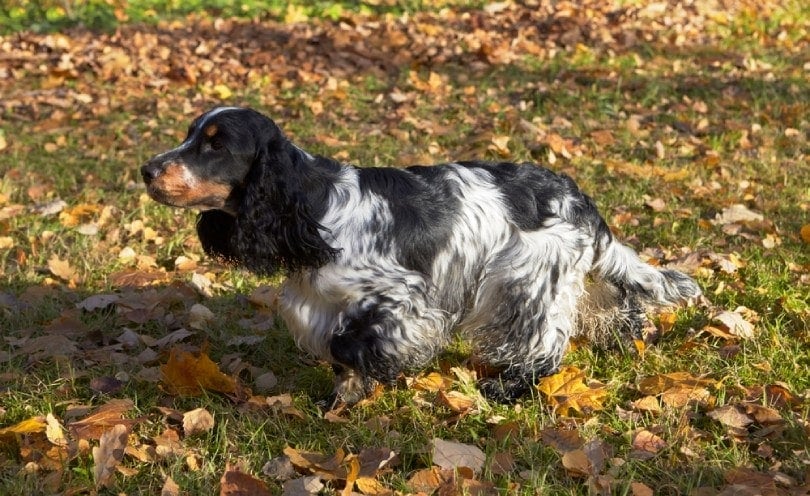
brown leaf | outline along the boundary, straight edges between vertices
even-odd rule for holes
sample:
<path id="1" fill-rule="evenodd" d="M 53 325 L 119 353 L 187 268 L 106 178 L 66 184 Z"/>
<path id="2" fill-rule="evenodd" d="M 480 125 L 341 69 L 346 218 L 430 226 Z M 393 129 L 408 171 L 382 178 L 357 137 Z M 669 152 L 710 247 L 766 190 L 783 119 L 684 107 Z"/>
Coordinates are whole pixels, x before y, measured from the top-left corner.
<path id="1" fill-rule="evenodd" d="M 459 467 L 466 467 L 476 472 L 480 472 L 484 465 L 486 458 L 484 452 L 477 447 L 472 445 L 434 438 L 432 453 L 433 463 L 444 469 L 455 469 Z"/>
<path id="2" fill-rule="evenodd" d="M 568 451 L 563 454 L 562 461 L 562 465 L 569 474 L 581 477 L 586 477 L 597 473 L 588 455 L 581 449 L 575 449 L 577 450 Z"/>
<path id="3" fill-rule="evenodd" d="M 48 262 L 48 269 L 53 275 L 65 281 L 71 281 L 77 279 L 77 274 L 74 268 L 71 267 L 69 262 L 61 260 L 57 255 L 53 255 Z"/>
<path id="4" fill-rule="evenodd" d="M 220 496 L 269 496 L 272 494 L 264 482 L 250 475 L 240 471 L 228 464 L 220 480 Z"/>
<path id="5" fill-rule="evenodd" d="M 630 487 L 632 496 L 653 496 L 654 494 L 653 490 L 645 484 L 640 482 L 631 482 Z"/>
<path id="6" fill-rule="evenodd" d="M 204 433 L 210 431 L 215 425 L 214 419 L 210 412 L 203 408 L 197 408 L 183 414 L 183 429 L 185 436 L 193 436 L 200 433 Z"/>
<path id="7" fill-rule="evenodd" d="M 98 439 L 107 431 L 117 425 L 131 426 L 138 422 L 138 419 L 126 419 L 122 416 L 134 407 L 133 401 L 129 399 L 113 399 L 108 402 L 97 409 L 91 414 L 81 420 L 69 423 L 67 428 L 75 438 L 82 439 Z"/>
<path id="8" fill-rule="evenodd" d="M 291 463 L 301 471 L 311 473 L 328 480 L 345 480 L 347 473 L 346 469 L 343 465 L 345 454 L 342 449 L 338 449 L 334 455 L 327 455 L 319 453 L 298 450 L 288 446 L 283 451 L 285 455 L 289 457 Z"/>
<path id="9" fill-rule="evenodd" d="M 179 485 L 169 476 L 166 476 L 163 486 L 162 485 L 160 496 L 180 496 L 181 492 Z"/>
<path id="10" fill-rule="evenodd" d="M 804 243 L 809 244 L 810 244 L 810 224 L 806 224 L 801 227 L 800 232 L 801 239 L 802 239 Z"/>
<path id="11" fill-rule="evenodd" d="M 584 439 L 580 435 L 579 431 L 572 429 L 567 429 L 553 428 L 549 427 L 542 430 L 540 434 L 542 442 L 561 453 L 563 453 L 581 448 L 585 443 Z"/>
<path id="12" fill-rule="evenodd" d="M 635 458 L 646 459 L 654 457 L 661 449 L 667 447 L 667 443 L 660 437 L 646 429 L 641 429 L 634 434 L 631 444 L 633 450 L 630 454 Z"/>
<path id="13" fill-rule="evenodd" d="M 112 476 L 115 472 L 116 468 L 123 458 L 129 435 L 129 428 L 127 425 L 119 424 L 114 426 L 100 437 L 99 442 L 99 446 L 93 448 L 92 453 L 94 464 L 93 470 L 96 487 L 109 487 L 112 481 Z"/>
<path id="14" fill-rule="evenodd" d="M 753 419 L 743 412 L 736 405 L 727 405 L 715 409 L 707 413 L 707 416 L 721 423 L 726 426 L 739 429 L 744 429 L 753 422 Z"/>

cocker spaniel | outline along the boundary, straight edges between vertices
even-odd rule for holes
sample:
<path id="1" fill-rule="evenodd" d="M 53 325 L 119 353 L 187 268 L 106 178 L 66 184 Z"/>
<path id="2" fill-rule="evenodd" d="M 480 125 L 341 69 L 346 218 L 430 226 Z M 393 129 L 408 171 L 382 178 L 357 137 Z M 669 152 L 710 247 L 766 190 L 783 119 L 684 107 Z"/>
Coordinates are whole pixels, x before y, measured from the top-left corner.
<path id="1" fill-rule="evenodd" d="M 571 337 L 585 332 L 600 341 L 606 335 L 640 336 L 645 304 L 672 305 L 701 295 L 701 290 L 691 278 L 677 271 L 657 269 L 641 261 L 635 252 L 615 239 L 591 198 L 581 192 L 571 178 L 536 165 L 477 161 L 402 168 L 356 167 L 308 153 L 294 145 L 271 119 L 249 108 L 219 107 L 200 116 L 191 124 L 186 138 L 178 147 L 154 157 L 140 169 L 150 197 L 169 206 L 200 209 L 196 230 L 206 253 L 265 276 L 282 270 L 286 277 L 278 299 L 280 313 L 299 347 L 332 364 L 336 374 L 335 398 L 351 404 L 365 397 L 376 382 L 391 384 L 402 371 L 423 367 L 447 346 L 455 331 L 472 342 L 477 358 L 501 373 L 481 379 L 478 387 L 487 398 L 510 402 L 526 393 L 538 378 L 556 372 Z"/>

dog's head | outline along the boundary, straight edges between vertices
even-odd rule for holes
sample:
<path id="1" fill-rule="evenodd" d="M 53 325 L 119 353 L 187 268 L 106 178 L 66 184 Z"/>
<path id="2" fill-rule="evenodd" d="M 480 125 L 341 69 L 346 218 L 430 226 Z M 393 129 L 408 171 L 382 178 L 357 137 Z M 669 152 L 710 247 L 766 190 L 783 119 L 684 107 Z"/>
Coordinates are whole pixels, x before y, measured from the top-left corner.
<path id="1" fill-rule="evenodd" d="M 177 147 L 154 157 L 141 167 L 141 173 L 150 197 L 159 202 L 171 206 L 203 210 L 218 209 L 235 214 L 248 175 L 256 160 L 265 148 L 280 140 L 281 133 L 271 120 L 250 109 L 230 107 L 219 107 L 201 115 L 190 124 L 186 139 Z"/>
<path id="2" fill-rule="evenodd" d="M 202 210 L 197 225 L 197 231 L 206 252 L 219 258 L 237 263 L 257 272 L 270 273 L 280 268 L 291 270 L 321 265 L 331 259 L 337 251 L 327 245 L 319 233 L 323 228 L 316 220 L 324 211 L 333 173 L 338 165 L 327 159 L 313 157 L 294 146 L 270 118 L 250 109 L 221 106 L 203 114 L 191 123 L 186 139 L 177 147 L 154 157 L 140 168 L 150 198 L 170 206 Z"/>

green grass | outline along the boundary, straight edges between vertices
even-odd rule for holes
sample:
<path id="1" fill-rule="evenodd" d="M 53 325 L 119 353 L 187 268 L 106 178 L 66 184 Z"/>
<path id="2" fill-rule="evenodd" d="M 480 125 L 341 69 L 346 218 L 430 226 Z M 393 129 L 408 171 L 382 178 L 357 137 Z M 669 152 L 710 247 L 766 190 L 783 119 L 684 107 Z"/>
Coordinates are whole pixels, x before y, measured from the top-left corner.
<path id="1" fill-rule="evenodd" d="M 0 372 L 0 427 L 52 411 L 60 420 L 71 403 L 102 405 L 109 397 L 90 388 L 91 379 L 125 373 L 124 389 L 112 396 L 135 400 L 133 417 L 144 417 L 132 432 L 138 443 L 147 444 L 171 424 L 156 408 L 209 409 L 218 421 L 211 432 L 181 441 L 185 453 L 145 463 L 126 457 L 123 465 L 138 471 L 99 493 L 155 494 L 169 474 L 187 494 L 208 494 L 217 486 L 227 463 L 239 463 L 254 476 L 287 446 L 326 453 L 382 446 L 397 451 L 401 464 L 380 478 L 388 488 L 408 492 L 407 478 L 432 463 L 428 444 L 435 437 L 477 445 L 491 458 L 496 452 L 511 452 L 518 468 L 507 475 L 493 475 L 487 467 L 479 479 L 492 481 L 505 495 L 510 483 L 520 484 L 519 494 L 587 494 L 586 480 L 564 470 L 560 454 L 539 439 L 542 428 L 576 428 L 585 440 L 599 438 L 613 449 L 607 467 L 617 494 L 631 494 L 630 482 L 642 482 L 664 494 L 685 494 L 701 486 L 724 487 L 726 471 L 736 467 L 779 471 L 802 482 L 810 456 L 807 438 L 810 297 L 808 245 L 799 232 L 809 221 L 810 189 L 807 61 L 796 48 L 808 49 L 809 12 L 797 1 L 766 19 L 747 9 L 725 24 L 708 23 L 709 47 L 675 47 L 661 38 L 629 47 L 559 48 L 552 58 L 523 53 L 515 62 L 470 69 L 463 58 L 433 65 L 419 61 L 393 72 L 364 70 L 328 73 L 345 84 L 345 95 L 333 94 L 322 84 L 271 71 L 248 83 L 225 72 L 202 76 L 192 85 L 173 82 L 164 89 L 149 86 L 150 74 L 104 80 L 90 68 L 73 78 L 51 82 L 48 71 L 20 64 L 13 77 L 0 79 L 0 92 L 8 97 L 0 127 L 8 146 L 0 152 L 0 210 L 15 213 L 0 216 L 0 305 L 0 358 L 12 353 Z M 156 204 L 144 196 L 137 167 L 156 152 L 174 146 L 195 114 L 219 103 L 254 106 L 272 116 L 304 148 L 360 164 L 404 165 L 474 157 L 547 163 L 550 148 L 520 121 L 575 142 L 571 159 L 558 155 L 550 168 L 570 174 L 592 196 L 620 236 L 636 249 L 661 249 L 675 259 L 682 249 L 738 256 L 746 265 L 729 275 L 706 263 L 697 279 L 717 309 L 749 308 L 758 313 L 755 340 L 739 342 L 737 353 L 726 353 L 728 342 L 698 332 L 711 320 L 708 308 L 679 309 L 675 327 L 639 356 L 579 345 L 565 359 L 608 387 L 605 409 L 586 418 L 562 419 L 539 397 L 525 398 L 519 408 L 494 404 L 459 419 L 445 407 L 426 407 L 408 387 L 386 390 L 379 399 L 346 412 L 347 424 L 323 421 L 315 403 L 331 390 L 331 370 L 300 355 L 278 318 L 264 331 L 247 330 L 239 321 L 256 318 L 257 310 L 243 298 L 266 280 L 206 261 L 193 231 L 194 215 Z M 215 322 L 184 341 L 189 348 L 207 345 L 212 359 L 222 364 L 232 356 L 277 376 L 280 384 L 268 394 L 291 393 L 304 418 L 253 409 L 215 393 L 197 398 L 172 397 L 160 384 L 137 378 L 141 368 L 166 363 L 167 348 L 145 365 L 134 359 L 146 346 L 108 349 L 126 329 L 156 339 L 187 323 L 189 306 L 199 301 L 215 312 Z M 714 378 L 716 406 L 739 403 L 759 386 L 779 383 L 804 401 L 799 407 L 778 409 L 785 422 L 776 435 L 734 443 L 723 426 L 705 416 L 707 408 L 666 409 L 659 415 L 626 416 L 620 412 L 642 396 L 635 387 L 644 377 L 681 370 Z M 122 4 L 89 1 L 4 4 L 3 30 L 51 31 L 70 25 L 152 32 L 145 13 L 157 4 L 145 1 Z M 45 494 L 94 488 L 92 456 L 73 459 L 54 482 L 46 469 L 26 474 L 17 443 L 0 442 L 0 494 Z M 201 8 L 208 14 L 187 24 L 202 31 L 216 15 L 284 20 L 281 1 L 231 3 L 170 2 L 157 18 L 176 20 Z M 305 13 L 313 25 L 330 24 L 334 11 L 361 12 L 383 23 L 386 13 L 435 11 L 454 2 L 314 3 Z M 138 323 L 119 314 L 78 312 L 75 304 L 94 294 L 119 292 L 145 302 L 162 291 L 175 297 L 154 300 L 158 316 Z M 118 258 L 124 246 L 155 261 L 149 271 L 166 270 L 165 280 L 155 286 L 124 290 L 114 284 L 113 275 L 137 263 Z M 99 208 L 86 219 L 98 223 L 98 234 L 84 235 L 55 215 L 43 217 L 31 208 L 56 199 Z M 736 202 L 762 213 L 766 219 L 735 236 L 710 223 L 716 214 Z M 15 354 L 27 340 L 60 332 L 79 347 L 76 353 Z M 191 273 L 173 270 L 179 255 L 196 258 L 217 285 L 208 299 L 188 288 Z M 654 429 L 669 445 L 649 461 L 633 458 L 631 433 L 639 428 Z M 93 102 L 58 110 L 36 95 L 63 98 L 67 90 L 93 94 Z M 431 371 L 464 365 L 469 349 L 460 342 L 430 365 Z M 53 255 L 69 262 L 79 276 L 72 285 L 47 269 Z M 517 424 L 521 435 L 498 441 L 488 418 Z M 234 94 L 223 101 L 205 90 L 210 77 L 220 77 Z M 509 135 L 511 156 L 502 158 L 488 148 L 496 135 Z M 228 346 L 231 336 L 264 335 L 258 346 Z M 445 85 L 438 94 L 417 87 L 435 71 Z M 615 142 L 599 146 L 590 133 L 610 129 Z M 750 55 L 771 67 L 753 70 L 738 62 Z M 27 31 L 20 35 L 41 49 L 44 36 Z M 656 212 L 644 205 L 651 198 L 664 199 L 665 209 Z M 185 454 L 198 456 L 200 470 L 189 470 Z M 410 96 L 397 104 L 389 96 L 395 89 Z M 324 111 L 316 116 L 308 102 L 323 101 Z M 768 233 L 779 241 L 769 249 L 761 243 Z M 127 21 L 115 18 L 114 7 L 125 8 Z M 281 483 L 264 478 L 275 493 L 281 493 Z M 250 387 L 252 376 L 244 370 L 239 377 Z M 380 430 L 372 425 L 382 416 L 388 425 Z M 85 44 L 78 29 L 71 45 Z M 638 129 L 628 124 L 632 116 L 641 116 Z M 657 157 L 656 141 L 664 144 L 664 157 Z M 665 172 L 687 171 L 668 181 Z M 17 47 L 17 34 L 2 39 Z"/>

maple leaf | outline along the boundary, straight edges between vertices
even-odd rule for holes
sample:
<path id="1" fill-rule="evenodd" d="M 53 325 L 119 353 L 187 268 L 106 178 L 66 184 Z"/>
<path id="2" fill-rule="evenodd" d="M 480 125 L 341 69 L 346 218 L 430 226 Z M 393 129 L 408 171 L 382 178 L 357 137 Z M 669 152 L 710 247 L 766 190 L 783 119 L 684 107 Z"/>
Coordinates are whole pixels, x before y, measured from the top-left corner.
<path id="1" fill-rule="evenodd" d="M 204 352 L 200 352 L 198 355 L 172 348 L 168 362 L 161 367 L 162 381 L 173 394 L 192 396 L 201 395 L 204 390 L 208 390 L 228 394 L 236 393 L 237 384 L 235 379 L 221 372 L 216 364 Z"/>
<path id="2" fill-rule="evenodd" d="M 603 409 L 602 403 L 607 395 L 607 391 L 604 385 L 599 384 L 593 385 L 586 384 L 584 372 L 573 366 L 562 367 L 558 373 L 541 380 L 537 387 L 549 400 L 555 411 L 562 415 L 568 415 L 571 410 L 581 414 L 585 414 Z"/>

